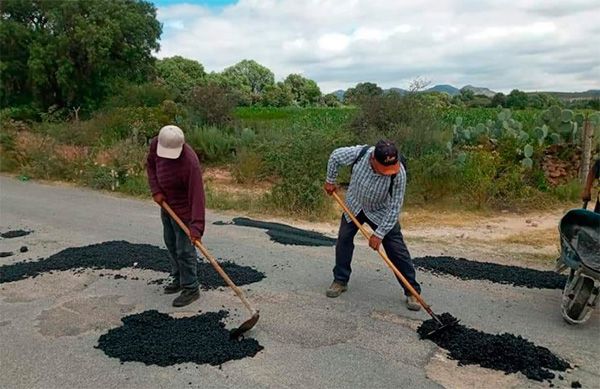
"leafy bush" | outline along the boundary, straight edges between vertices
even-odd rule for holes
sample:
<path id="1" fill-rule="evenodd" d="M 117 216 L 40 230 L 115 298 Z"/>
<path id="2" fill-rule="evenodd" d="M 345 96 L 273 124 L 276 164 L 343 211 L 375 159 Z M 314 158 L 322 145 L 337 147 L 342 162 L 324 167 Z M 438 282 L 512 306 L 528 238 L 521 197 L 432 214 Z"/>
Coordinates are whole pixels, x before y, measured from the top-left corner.
<path id="1" fill-rule="evenodd" d="M 147 83 L 139 85 L 131 84 L 126 84 L 118 89 L 118 93 L 114 95 L 107 101 L 106 106 L 111 108 L 122 107 L 155 107 L 160 105 L 165 100 L 172 100 L 176 97 L 173 91 L 166 86 L 156 83 Z"/>
<path id="2" fill-rule="evenodd" d="M 458 191 L 458 183 L 456 179 L 457 167 L 452 159 L 441 153 L 430 153 L 422 157 L 411 161 L 409 179 L 407 188 L 413 201 L 415 196 L 426 202 L 432 200 L 439 200 L 450 196 L 454 194 Z"/>
<path id="3" fill-rule="evenodd" d="M 262 155 L 255 151 L 250 150 L 245 147 L 236 154 L 236 158 L 232 171 L 234 177 L 237 183 L 250 184 L 254 183 L 260 179 L 264 172 L 264 163 Z"/>
<path id="4" fill-rule="evenodd" d="M 212 162 L 221 162 L 231 158 L 235 150 L 236 141 L 234 137 L 226 131 L 213 126 L 207 127 L 196 126 L 189 131 L 186 135 L 186 142 L 191 145 L 198 155 L 201 161 Z"/>
<path id="5" fill-rule="evenodd" d="M 230 123 L 233 118 L 233 113 L 235 106 L 235 99 L 226 88 L 213 84 L 195 87 L 191 92 L 187 99 L 187 104 L 190 108 L 193 115 L 197 116 L 202 122 L 209 125 L 224 126 Z"/>
<path id="6" fill-rule="evenodd" d="M 402 153 L 409 157 L 419 157 L 431 152 L 443 150 L 445 142 L 450 135 L 444 132 L 436 110 L 427 105 L 427 99 L 417 94 L 410 94 L 403 96 L 396 94 L 367 97 L 360 100 L 360 114 L 352 121 L 352 126 L 362 142 L 373 143 L 384 137 L 395 141 Z"/>
<path id="7" fill-rule="evenodd" d="M 318 131 L 313 127 L 293 127 L 288 137 L 281 138 L 276 144 L 272 143 L 263 145 L 265 153 L 265 159 L 270 168 L 281 178 L 275 185 L 269 197 L 269 202 L 277 208 L 285 211 L 314 216 L 321 215 L 331 209 L 331 201 L 325 199 L 323 186 L 328 158 L 333 149 L 340 146 L 351 144 L 347 133 L 330 133 L 323 131 Z"/>
<path id="8" fill-rule="evenodd" d="M 497 157 L 484 151 L 475 151 L 466 155 L 463 162 L 459 164 L 457 175 L 458 184 L 462 190 L 462 194 L 468 205 L 480 208 L 489 203 L 494 194 L 494 183 L 496 176 Z"/>

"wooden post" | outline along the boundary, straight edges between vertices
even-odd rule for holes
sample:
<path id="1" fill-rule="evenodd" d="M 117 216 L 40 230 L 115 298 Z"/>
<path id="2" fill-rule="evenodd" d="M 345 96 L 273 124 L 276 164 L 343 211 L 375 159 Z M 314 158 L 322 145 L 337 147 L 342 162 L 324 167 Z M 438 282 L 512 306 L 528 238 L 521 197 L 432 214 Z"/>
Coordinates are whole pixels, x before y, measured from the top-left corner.
<path id="1" fill-rule="evenodd" d="M 591 124 L 589 118 L 589 114 L 586 115 L 583 126 L 583 134 L 582 138 L 583 146 L 583 151 L 581 161 L 580 177 L 580 181 L 585 184 L 589 170 L 591 161 L 592 144 L 593 132 Z"/>

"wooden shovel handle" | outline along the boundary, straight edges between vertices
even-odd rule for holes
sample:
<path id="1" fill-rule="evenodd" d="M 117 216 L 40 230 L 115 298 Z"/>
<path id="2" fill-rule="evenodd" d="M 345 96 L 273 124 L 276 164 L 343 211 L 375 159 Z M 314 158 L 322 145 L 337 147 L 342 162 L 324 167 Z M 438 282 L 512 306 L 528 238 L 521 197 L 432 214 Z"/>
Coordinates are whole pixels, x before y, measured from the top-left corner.
<path id="1" fill-rule="evenodd" d="M 418 301 L 422 305 L 425 310 L 430 311 L 430 307 L 423 299 L 420 295 L 412 286 L 400 271 L 396 268 L 380 245 L 377 251 L 384 261 L 393 272 L 398 278 L 401 282 Z M 369 240 L 371 236 L 369 234 L 360 222 L 356 219 L 355 215 L 351 212 L 337 193 L 333 191 L 332 195 L 342 208 L 345 212 L 359 229 L 364 237 Z"/>
<path id="2" fill-rule="evenodd" d="M 225 272 L 214 257 L 210 253 L 199 240 L 193 240 L 192 242 L 209 261 L 214 268 L 236 294 L 251 313 L 252 315 L 256 312 L 248 301 L 240 288 L 236 286 L 229 276 Z M 161 204 L 162 208 L 173 218 L 184 232 L 191 238 L 191 234 L 189 229 L 166 202 L 164 200 Z"/>

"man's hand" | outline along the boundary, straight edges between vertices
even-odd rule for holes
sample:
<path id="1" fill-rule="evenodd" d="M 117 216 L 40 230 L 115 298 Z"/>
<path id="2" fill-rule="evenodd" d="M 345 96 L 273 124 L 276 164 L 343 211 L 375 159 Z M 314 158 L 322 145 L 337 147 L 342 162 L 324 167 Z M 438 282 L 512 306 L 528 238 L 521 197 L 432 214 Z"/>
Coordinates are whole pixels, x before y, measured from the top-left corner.
<path id="1" fill-rule="evenodd" d="M 584 189 L 581 195 L 581 197 L 582 201 L 586 202 L 591 200 L 591 190 L 589 189 Z"/>
<path id="2" fill-rule="evenodd" d="M 337 186 L 334 184 L 333 184 L 326 182 L 324 186 L 324 190 L 326 191 L 328 195 L 332 195 L 337 189 Z"/>
<path id="3" fill-rule="evenodd" d="M 161 192 L 157 193 L 152 196 L 154 201 L 158 204 L 161 205 L 162 205 L 163 202 L 166 201 L 166 197 L 161 193 L 159 193 Z"/>
<path id="4" fill-rule="evenodd" d="M 196 233 L 191 232 L 190 239 L 192 243 L 198 242 L 201 243 L 201 236 L 196 234 Z"/>
<path id="5" fill-rule="evenodd" d="M 369 240 L 369 245 L 373 250 L 377 251 L 381 245 L 382 239 L 372 234 Z"/>

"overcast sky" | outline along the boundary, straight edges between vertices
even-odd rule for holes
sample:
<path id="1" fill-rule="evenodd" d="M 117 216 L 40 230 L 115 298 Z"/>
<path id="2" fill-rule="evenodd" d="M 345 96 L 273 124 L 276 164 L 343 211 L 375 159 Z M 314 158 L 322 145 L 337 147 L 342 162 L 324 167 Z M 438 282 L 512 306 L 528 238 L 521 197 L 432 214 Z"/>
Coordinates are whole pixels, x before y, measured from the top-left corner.
<path id="1" fill-rule="evenodd" d="M 507 92 L 514 88 L 526 90 L 580 91 L 600 88 L 600 0 L 493 1 L 489 0 L 466 1 L 444 0 L 405 1 L 396 0 L 156 0 L 159 20 L 164 24 L 159 58 L 178 55 L 197 60 L 209 71 L 218 71 L 243 59 L 253 59 L 271 69 L 279 81 L 290 73 L 300 73 L 318 82 L 323 92 L 347 88 L 359 82 L 370 81 L 385 87 L 408 87 L 410 80 L 420 76 L 436 84 L 451 84 L 458 87 L 470 84 Z"/>

